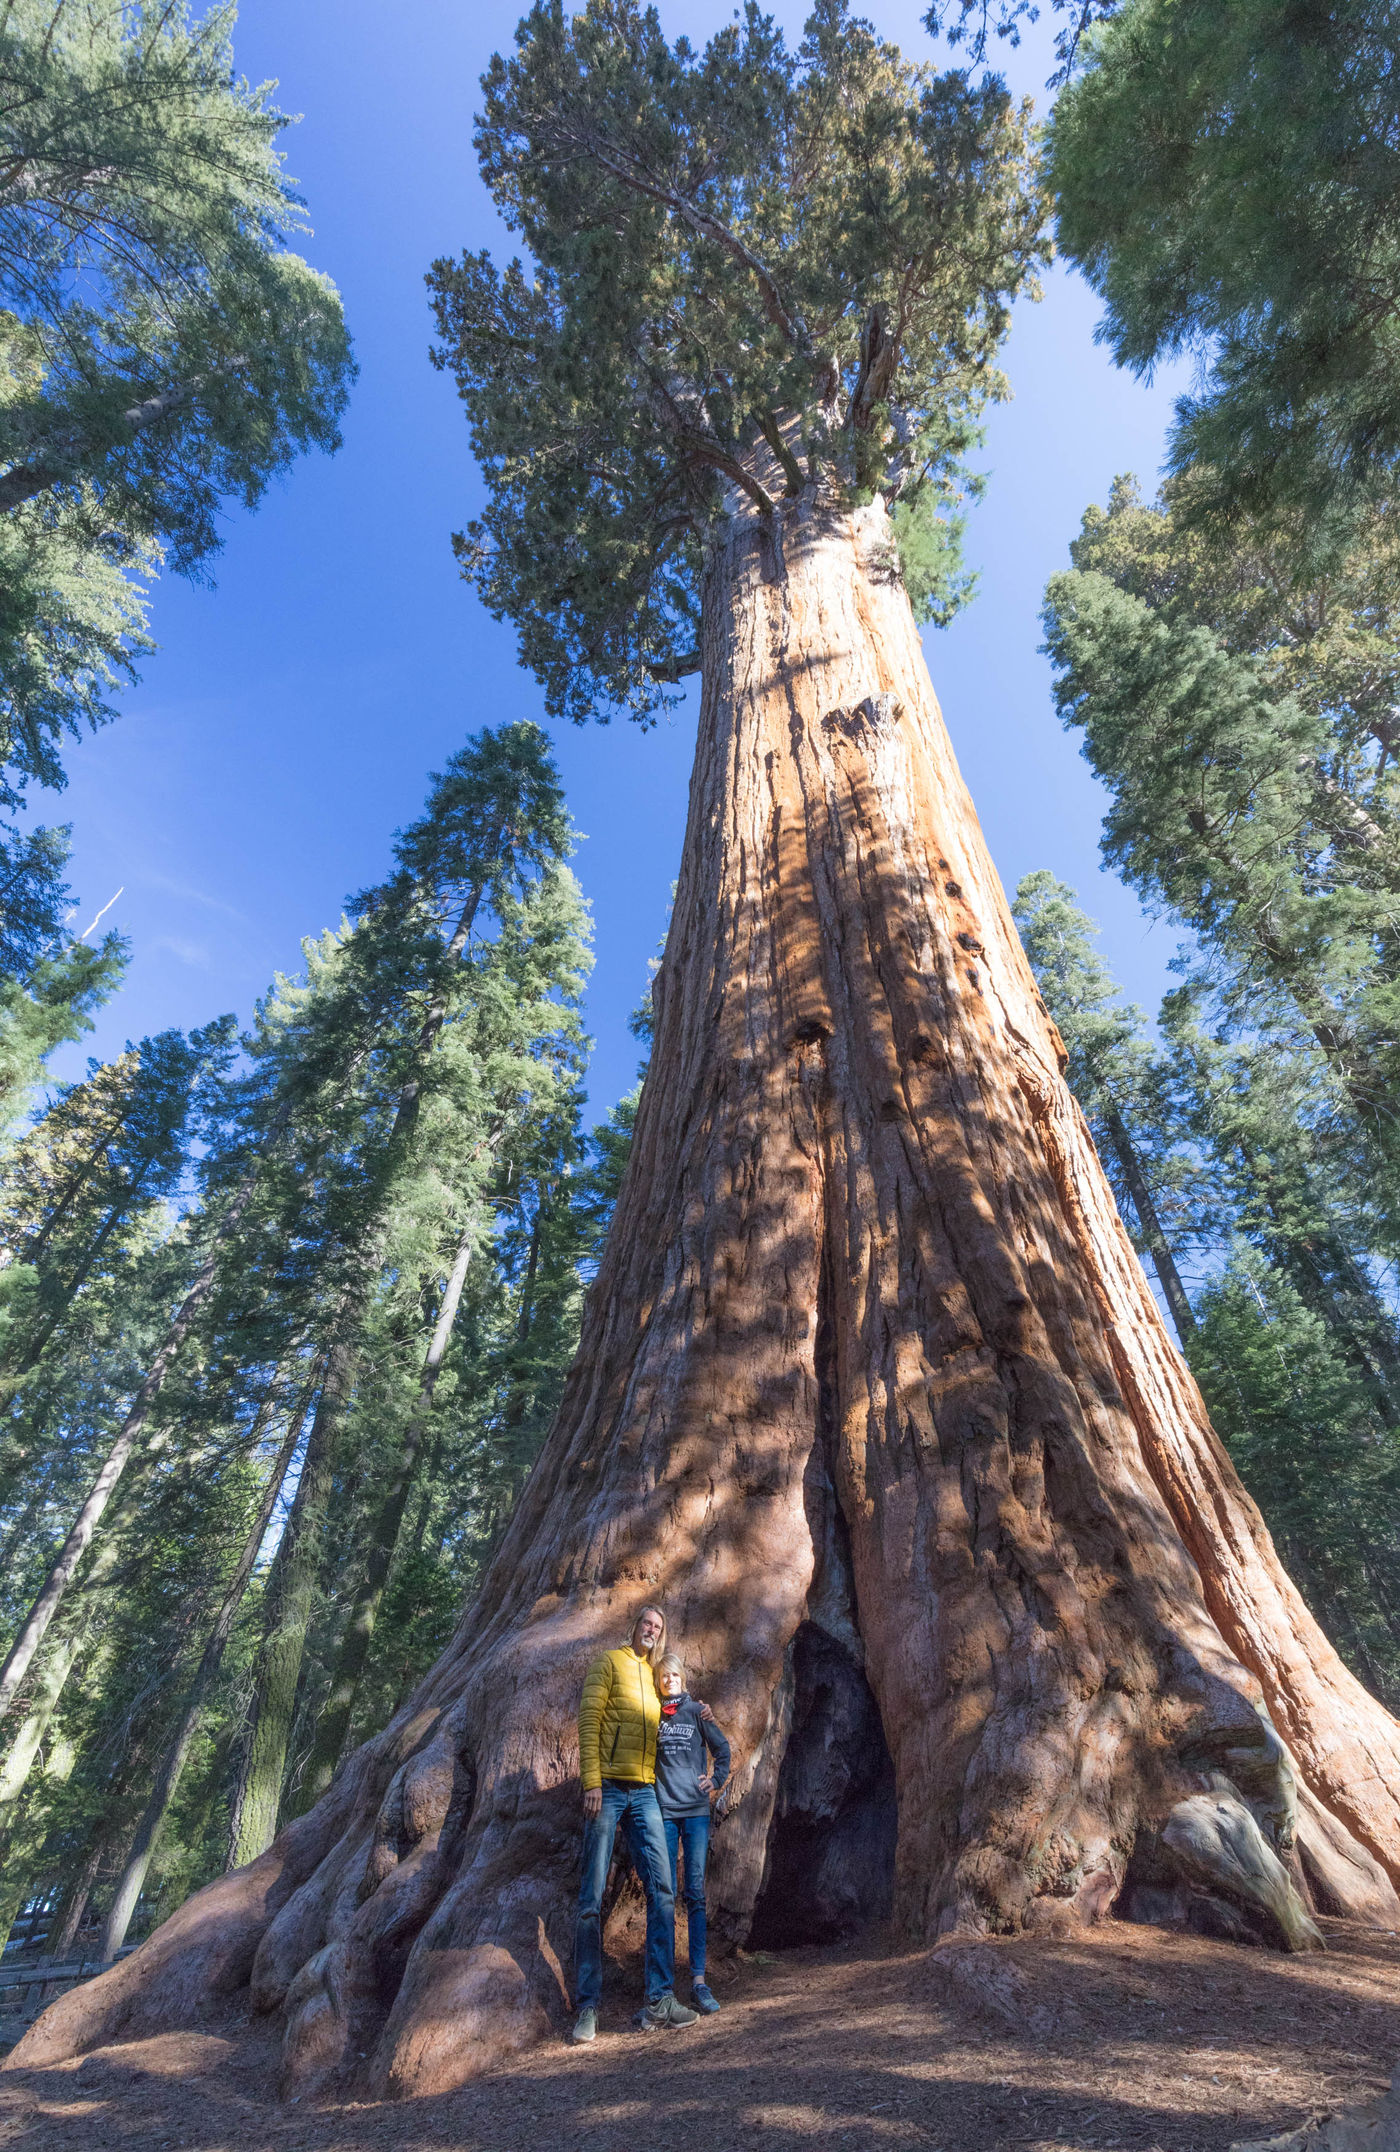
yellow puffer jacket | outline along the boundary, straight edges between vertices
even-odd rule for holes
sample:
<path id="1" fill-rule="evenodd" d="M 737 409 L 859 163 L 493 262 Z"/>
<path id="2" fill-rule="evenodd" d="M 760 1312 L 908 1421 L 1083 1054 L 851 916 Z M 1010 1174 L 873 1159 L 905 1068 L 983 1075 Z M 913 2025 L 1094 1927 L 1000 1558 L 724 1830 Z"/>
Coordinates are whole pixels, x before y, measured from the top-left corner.
<path id="1" fill-rule="evenodd" d="M 608 1651 L 592 1663 L 584 1680 L 578 1719 L 582 1787 L 587 1790 L 599 1787 L 604 1777 L 639 1784 L 654 1784 L 660 1703 L 650 1663 L 627 1646 Z"/>

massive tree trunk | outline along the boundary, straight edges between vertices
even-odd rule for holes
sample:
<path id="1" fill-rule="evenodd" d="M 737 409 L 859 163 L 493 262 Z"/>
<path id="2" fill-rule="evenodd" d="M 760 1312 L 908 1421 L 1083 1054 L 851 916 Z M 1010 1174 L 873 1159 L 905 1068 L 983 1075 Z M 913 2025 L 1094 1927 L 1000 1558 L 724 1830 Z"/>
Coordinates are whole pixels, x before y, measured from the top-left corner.
<path id="1" fill-rule="evenodd" d="M 257 1862 L 192 1899 L 127 1963 L 52 2008 L 15 2053 L 33 2063 L 172 2023 L 250 1980 L 257 2007 L 286 2013 L 288 2079 L 305 2088 L 354 2076 L 394 2094 L 451 2086 L 564 2015 L 579 1835 L 575 1701 L 589 1656 L 623 1636 L 640 1601 L 657 1601 L 736 1750 L 739 1800 L 717 1833 L 710 1897 L 718 1936 L 831 1931 L 853 1871 L 865 1909 L 891 1912 L 909 1935 L 1042 1929 L 1183 1903 L 1297 1947 L 1316 1938 L 1280 1861 L 1321 1907 L 1400 1920 L 1400 1730 L 1341 1665 L 1282 1570 L 1163 1325 L 1096 1158 L 940 720 L 881 506 L 841 511 L 807 498 L 785 503 L 770 529 L 736 515 L 707 570 L 700 732 L 682 871 L 655 1002 L 656 1037 L 630 1164 L 558 1418 L 479 1594 L 444 1657 L 383 1734 L 350 1756 L 328 1794 Z"/>

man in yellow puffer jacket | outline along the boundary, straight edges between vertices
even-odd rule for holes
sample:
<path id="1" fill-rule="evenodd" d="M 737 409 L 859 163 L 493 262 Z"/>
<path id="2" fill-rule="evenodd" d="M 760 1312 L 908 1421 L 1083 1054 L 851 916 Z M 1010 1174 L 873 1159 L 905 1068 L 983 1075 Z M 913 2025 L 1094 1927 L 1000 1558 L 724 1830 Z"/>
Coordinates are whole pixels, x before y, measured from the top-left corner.
<path id="1" fill-rule="evenodd" d="M 601 1910 L 616 1830 L 621 1823 L 645 1891 L 647 1905 L 645 2003 L 637 2021 L 644 2031 L 694 2024 L 697 2013 L 680 2004 L 674 1994 L 674 1897 L 664 1828 L 655 1790 L 655 1763 L 660 1704 L 653 1673 L 653 1657 L 665 1644 L 665 1620 L 659 1609 L 645 1606 L 634 1624 L 629 1645 L 602 1654 L 588 1669 L 579 1706 L 580 1767 L 585 1825 L 582 1871 L 575 1935 L 576 2019 L 571 2038 L 578 2044 L 595 2038 L 602 1983 Z"/>

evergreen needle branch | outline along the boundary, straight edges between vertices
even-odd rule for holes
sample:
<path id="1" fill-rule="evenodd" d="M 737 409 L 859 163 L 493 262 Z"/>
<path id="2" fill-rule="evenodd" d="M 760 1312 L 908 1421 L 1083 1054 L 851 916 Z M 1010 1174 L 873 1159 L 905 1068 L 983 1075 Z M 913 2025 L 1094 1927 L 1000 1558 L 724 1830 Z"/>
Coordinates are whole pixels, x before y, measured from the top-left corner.
<path id="1" fill-rule="evenodd" d="M 560 149 L 589 159 L 627 188 L 667 208 L 698 235 L 714 241 L 753 276 L 759 288 L 768 317 L 795 350 L 811 356 L 811 337 L 801 318 L 791 313 L 785 304 L 776 277 L 759 256 L 733 230 L 682 193 L 650 174 L 640 160 L 614 149 L 594 130 L 560 128 L 557 123 L 540 119 L 540 135 L 546 142 L 551 136 Z"/>
<path id="2" fill-rule="evenodd" d="M 104 453 L 146 433 L 186 408 L 209 382 L 206 375 L 175 383 L 125 410 L 121 417 L 121 430 L 115 430 L 106 441 L 94 441 L 87 433 L 76 430 L 56 436 L 42 453 L 0 475 L 0 512 L 12 513 L 27 502 L 69 480 L 77 464 L 94 453 Z M 236 371 L 238 362 L 230 362 L 224 371 Z"/>

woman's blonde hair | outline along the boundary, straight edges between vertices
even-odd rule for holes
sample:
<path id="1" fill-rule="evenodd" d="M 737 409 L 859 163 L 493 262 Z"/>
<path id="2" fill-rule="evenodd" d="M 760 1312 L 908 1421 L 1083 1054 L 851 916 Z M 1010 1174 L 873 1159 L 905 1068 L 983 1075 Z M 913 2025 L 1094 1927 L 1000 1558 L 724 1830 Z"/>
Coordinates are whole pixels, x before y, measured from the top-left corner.
<path id="1" fill-rule="evenodd" d="M 666 1648 L 667 1636 L 666 1617 L 663 1609 L 653 1603 L 648 1603 L 638 1609 L 629 1632 L 629 1638 L 635 1635 L 637 1625 L 645 1614 L 654 1613 L 661 1622 L 661 1634 L 647 1655 L 648 1660 L 654 1673 Z"/>
<path id="2" fill-rule="evenodd" d="M 654 1664 L 654 1673 L 658 1675 L 665 1671 L 672 1670 L 679 1674 L 684 1684 L 686 1670 L 684 1659 L 676 1652 L 667 1650 Z"/>

